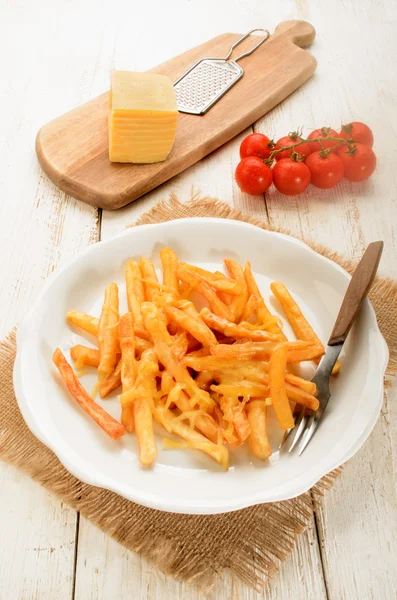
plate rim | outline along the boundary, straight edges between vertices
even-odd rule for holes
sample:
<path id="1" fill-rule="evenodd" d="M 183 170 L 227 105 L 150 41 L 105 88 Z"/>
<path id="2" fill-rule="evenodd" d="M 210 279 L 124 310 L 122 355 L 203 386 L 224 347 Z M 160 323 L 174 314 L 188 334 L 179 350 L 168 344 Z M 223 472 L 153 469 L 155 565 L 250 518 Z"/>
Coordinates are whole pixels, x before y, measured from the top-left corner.
<path id="1" fill-rule="evenodd" d="M 349 280 L 351 276 L 343 267 L 329 258 L 319 253 L 302 240 L 282 232 L 265 229 L 253 224 L 233 219 L 213 217 L 188 217 L 164 222 L 146 224 L 130 227 L 106 240 L 102 240 L 89 246 L 70 259 L 63 261 L 56 271 L 49 276 L 30 309 L 17 328 L 16 335 L 17 349 L 13 373 L 14 389 L 19 408 L 26 423 L 34 435 L 55 454 L 65 468 L 84 483 L 111 491 L 129 500 L 157 510 L 187 514 L 216 514 L 230 512 L 258 504 L 286 500 L 296 497 L 306 492 L 323 477 L 351 458 L 359 449 L 367 439 L 378 419 L 383 401 L 384 387 L 384 379 L 389 357 L 389 351 L 376 319 L 376 314 L 370 300 L 366 299 L 379 339 L 379 352 L 382 369 L 373 399 L 373 407 L 370 419 L 358 438 L 343 454 L 339 453 L 331 462 L 329 454 L 318 465 L 317 474 L 309 472 L 310 477 L 300 475 L 274 488 L 275 492 L 270 500 L 263 497 L 264 492 L 228 501 L 222 500 L 209 505 L 198 502 L 187 505 L 183 502 L 179 504 L 176 498 L 173 503 L 166 499 L 165 503 L 159 495 L 155 497 L 150 493 L 134 488 L 133 495 L 127 493 L 117 485 L 106 482 L 107 477 L 91 477 L 88 472 L 80 470 L 79 466 L 63 452 L 58 449 L 56 442 L 48 439 L 41 429 L 39 420 L 31 409 L 24 390 L 22 368 L 23 347 L 28 341 L 30 323 L 47 292 L 64 273 L 92 253 L 97 251 L 98 245 L 108 245 L 123 237 L 132 235 L 135 230 L 173 226 L 177 223 L 191 222 L 232 224 L 251 229 L 261 230 L 264 235 L 281 237 L 304 248 L 318 258 L 329 263 Z M 295 482 L 294 492 L 284 490 Z"/>

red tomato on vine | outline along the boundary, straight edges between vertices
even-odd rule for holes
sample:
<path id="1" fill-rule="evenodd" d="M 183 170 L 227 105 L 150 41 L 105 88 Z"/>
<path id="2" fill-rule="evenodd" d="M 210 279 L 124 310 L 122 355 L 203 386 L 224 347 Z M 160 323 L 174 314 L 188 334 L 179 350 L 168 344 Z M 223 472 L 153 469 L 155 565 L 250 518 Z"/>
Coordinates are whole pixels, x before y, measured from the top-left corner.
<path id="1" fill-rule="evenodd" d="M 334 130 L 328 127 L 323 127 L 313 131 L 309 134 L 308 139 L 319 138 L 325 138 L 329 136 L 336 138 L 340 135 Z M 339 144 L 336 142 L 331 140 L 327 140 L 321 143 L 324 149 L 332 148 L 335 152 L 339 148 Z M 321 147 L 319 142 L 311 142 L 310 147 L 312 152 L 320 151 Z"/>
<path id="2" fill-rule="evenodd" d="M 306 164 L 300 161 L 295 161 L 288 158 L 284 158 L 276 163 L 273 169 L 273 182 L 278 191 L 286 195 L 295 196 L 305 191 L 309 185 L 311 180 L 311 174 L 309 169 Z"/>
<path id="3" fill-rule="evenodd" d="M 343 125 L 339 135 L 339 137 L 344 139 L 350 142 L 355 142 L 363 144 L 368 146 L 372 148 L 374 141 L 373 133 L 369 127 L 363 123 L 359 122 L 353 122 L 346 125 Z"/>
<path id="4" fill-rule="evenodd" d="M 259 133 L 253 133 L 245 137 L 240 146 L 240 158 L 242 159 L 251 156 L 259 157 L 264 159 L 269 157 L 274 145 L 270 138 L 263 134 Z"/>
<path id="5" fill-rule="evenodd" d="M 272 183 L 272 171 L 259 157 L 246 157 L 240 161 L 235 172 L 235 177 L 237 184 L 242 191 L 248 194 L 256 195 L 260 195 L 267 191 Z"/>
<path id="6" fill-rule="evenodd" d="M 347 148 L 342 148 L 338 153 L 339 156 L 344 166 L 344 175 L 346 179 L 352 182 L 360 182 L 369 178 L 375 170 L 376 166 L 376 157 L 371 148 L 361 143 L 356 143 L 350 152 Z"/>
<path id="7" fill-rule="evenodd" d="M 320 189 L 328 189 L 333 187 L 339 183 L 343 177 L 344 173 L 344 168 L 342 160 L 335 154 L 328 151 L 324 151 L 320 152 L 315 152 L 310 155 L 306 161 L 306 164 L 310 171 L 311 175 L 311 184 Z"/>

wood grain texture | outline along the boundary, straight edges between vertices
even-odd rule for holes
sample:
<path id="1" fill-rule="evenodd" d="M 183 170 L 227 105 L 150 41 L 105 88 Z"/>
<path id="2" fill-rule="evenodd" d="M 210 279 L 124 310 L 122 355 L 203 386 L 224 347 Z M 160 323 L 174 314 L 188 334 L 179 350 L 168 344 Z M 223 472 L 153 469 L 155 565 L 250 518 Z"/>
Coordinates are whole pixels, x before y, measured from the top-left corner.
<path id="1" fill-rule="evenodd" d="M 167 159 L 160 163 L 140 165 L 111 163 L 108 156 L 108 92 L 102 95 L 44 126 L 39 132 L 36 141 L 36 152 L 42 168 L 54 183 L 66 192 L 94 206 L 111 210 L 124 206 L 186 169 L 235 136 L 284 99 L 312 75 L 316 67 L 315 58 L 299 47 L 312 43 L 316 32 L 310 24 L 303 21 L 286 21 L 277 27 L 273 36 L 241 63 L 245 71 L 243 78 L 203 117 L 179 113 L 177 132 L 173 148 Z M 169 76 L 173 82 L 199 59 L 208 56 L 225 56 L 232 45 L 242 34 L 223 34 L 151 70 Z M 237 49 L 242 52 L 253 45 L 252 39 L 248 39 Z"/>
<path id="2" fill-rule="evenodd" d="M 381 257 L 384 245 L 382 241 L 377 241 L 369 244 L 354 273 L 348 287 L 330 337 L 328 341 L 328 345 L 333 346 L 344 342 L 352 326 L 364 299 L 365 299 L 369 292 L 375 277 Z"/>
<path id="3" fill-rule="evenodd" d="M 258 0 L 216 0 L 173 0 L 173 7 L 159 0 L 141 4 L 136 12 L 128 0 L 120 0 L 117 12 L 111 0 L 80 2 L 76 0 L 42 1 L 38 11 L 37 4 L 22 0 L 15 4 L 1 0 L 0 52 L 13 60 L 3 60 L 0 105 L 5 118 L 0 121 L 0 265 L 2 284 L 0 291 L 0 324 L 2 336 L 20 319 L 38 293 L 46 276 L 56 265 L 78 252 L 99 235 L 96 209 L 71 200 L 38 174 L 32 141 L 41 124 L 101 93 L 108 85 L 109 71 L 114 68 L 144 70 L 225 31 L 246 31 L 256 26 L 272 29 L 284 19 L 306 19 L 315 25 L 318 37 L 312 50 L 318 60 L 317 74 L 254 127 L 278 138 L 299 125 L 314 128 L 322 123 L 337 126 L 343 121 L 355 119 L 367 122 L 374 130 L 378 166 L 374 179 L 362 184 L 345 183 L 328 192 L 316 190 L 291 200 L 273 190 L 264 198 L 241 194 L 233 179 L 241 135 L 127 208 L 102 214 L 103 235 L 114 235 L 172 190 L 186 200 L 193 190 L 228 201 L 251 215 L 256 215 L 309 240 L 314 240 L 358 261 L 370 240 L 385 239 L 385 249 L 380 266 L 380 275 L 397 278 L 396 252 L 397 176 L 392 152 L 397 142 L 395 112 L 397 107 L 395 57 L 397 15 L 391 0 L 363 0 L 359 4 L 335 0 L 332 5 L 309 0 L 286 0 L 272 5 Z M 218 590 L 220 600 L 326 600 L 394 600 L 397 587 L 396 475 L 397 469 L 397 386 L 388 391 L 382 416 L 364 448 L 349 462 L 346 471 L 315 512 L 316 523 L 300 540 L 289 562 L 260 595 L 226 576 Z M 1 493 L 0 498 L 0 590 L 14 590 L 13 600 L 85 600 L 98 597 L 103 600 L 179 600 L 204 599 L 204 595 L 163 575 L 138 556 L 127 552 L 84 520 L 72 545 L 70 533 L 76 530 L 76 515 L 13 468 L 0 464 Z M 72 559 L 77 551 L 77 571 Z"/>

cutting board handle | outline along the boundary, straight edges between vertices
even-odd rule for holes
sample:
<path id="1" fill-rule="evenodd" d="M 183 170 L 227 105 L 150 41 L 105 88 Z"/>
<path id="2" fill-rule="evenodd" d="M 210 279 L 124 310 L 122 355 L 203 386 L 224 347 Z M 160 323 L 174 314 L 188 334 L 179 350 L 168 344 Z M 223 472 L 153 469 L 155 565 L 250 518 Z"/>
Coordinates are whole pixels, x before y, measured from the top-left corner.
<path id="1" fill-rule="evenodd" d="M 279 36 L 284 36 L 300 47 L 309 46 L 314 41 L 316 34 L 315 28 L 308 22 L 300 20 L 288 20 L 280 23 L 276 28 L 272 37 Z"/>

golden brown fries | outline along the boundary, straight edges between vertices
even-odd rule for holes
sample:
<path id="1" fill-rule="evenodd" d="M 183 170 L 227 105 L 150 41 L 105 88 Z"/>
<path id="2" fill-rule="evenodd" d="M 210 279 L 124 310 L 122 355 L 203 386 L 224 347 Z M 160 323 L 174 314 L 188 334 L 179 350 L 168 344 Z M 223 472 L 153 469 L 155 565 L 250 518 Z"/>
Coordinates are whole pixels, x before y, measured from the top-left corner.
<path id="1" fill-rule="evenodd" d="M 186 269 L 197 275 L 200 279 L 205 281 L 216 290 L 223 293 L 232 295 L 233 296 L 241 294 L 243 290 L 243 286 L 240 282 L 229 279 L 226 276 L 219 272 L 213 273 L 201 268 L 181 262 L 180 264 L 181 268 Z"/>
<path id="2" fill-rule="evenodd" d="M 186 265 L 179 264 L 178 269 L 178 277 L 183 281 L 189 285 L 191 289 L 195 290 L 207 300 L 213 312 L 218 315 L 226 318 L 233 321 L 233 313 L 227 305 L 223 303 L 213 288 L 204 280 L 197 275 L 194 271 L 190 271 Z"/>
<path id="3" fill-rule="evenodd" d="M 229 454 L 226 448 L 221 444 L 216 444 L 212 442 L 198 432 L 183 423 L 174 417 L 172 413 L 163 404 L 156 403 L 154 415 L 157 422 L 164 426 L 169 433 L 176 434 L 189 443 L 188 447 L 201 450 L 215 460 L 227 471 L 229 464 Z M 170 448 L 175 447 L 175 444 L 165 445 Z"/>
<path id="4" fill-rule="evenodd" d="M 104 398 L 114 390 L 121 386 L 121 372 L 122 362 L 121 358 L 120 358 L 114 370 L 102 380 L 99 384 L 99 393 L 101 398 Z"/>
<path id="5" fill-rule="evenodd" d="M 77 401 L 83 409 L 108 435 L 114 439 L 118 439 L 125 434 L 125 428 L 110 415 L 89 396 L 81 384 L 75 376 L 72 368 L 69 364 L 59 348 L 57 348 L 53 355 L 53 361 L 57 368 L 67 388 L 71 394 Z"/>
<path id="6" fill-rule="evenodd" d="M 319 347 L 323 348 L 323 344 L 303 315 L 298 305 L 292 297 L 285 285 L 280 282 L 273 282 L 270 287 L 272 292 L 280 303 L 295 334 L 298 339 L 310 342 Z"/>
<path id="7" fill-rule="evenodd" d="M 98 349 L 92 348 L 82 345 L 74 345 L 70 350 L 70 354 L 73 361 L 75 361 L 77 369 L 81 369 L 85 365 L 96 367 L 99 367 L 100 354 Z"/>
<path id="8" fill-rule="evenodd" d="M 136 260 L 128 260 L 126 267 L 126 288 L 128 307 L 133 316 L 133 320 L 135 331 L 138 335 L 139 330 L 143 330 L 143 321 L 140 308 L 141 303 L 145 300 L 145 294 L 140 267 Z"/>
<path id="9" fill-rule="evenodd" d="M 173 337 L 171 345 L 172 351 L 176 359 L 180 361 L 182 360 L 188 350 L 189 344 L 188 334 L 185 332 L 176 333 Z"/>
<path id="10" fill-rule="evenodd" d="M 120 336 L 120 345 L 122 356 L 120 373 L 123 393 L 129 390 L 134 386 L 137 376 L 137 362 L 135 357 L 136 349 L 134 330 L 134 320 L 132 312 L 121 316 L 119 328 Z M 134 432 L 134 410 L 132 406 L 122 406 L 121 415 L 121 421 L 128 432 Z"/>
<path id="11" fill-rule="evenodd" d="M 217 344 L 217 340 L 214 334 L 211 330 L 199 316 L 195 317 L 177 308 L 170 306 L 166 306 L 164 309 L 165 314 L 182 328 L 188 332 L 205 347 L 209 347 Z"/>
<path id="12" fill-rule="evenodd" d="M 156 300 L 160 292 L 160 286 L 156 272 L 153 264 L 149 259 L 140 258 L 140 267 L 142 276 L 142 280 L 144 284 L 145 296 L 146 300 L 152 301 Z"/>
<path id="13" fill-rule="evenodd" d="M 246 343 L 224 344 L 219 344 L 210 348 L 211 355 L 221 358 L 236 358 L 242 360 L 263 357 L 269 357 L 279 344 L 279 342 L 253 342 L 247 341 Z M 288 355 L 287 358 L 288 362 L 299 362 L 305 360 L 310 360 L 318 356 L 321 351 L 319 348 L 310 346 L 310 342 L 287 342 Z"/>
<path id="14" fill-rule="evenodd" d="M 299 306 L 293 298 L 284 284 L 280 282 L 273 282 L 270 287 L 272 292 L 280 303 L 291 326 L 297 338 L 303 340 L 311 342 L 323 350 L 322 355 L 324 352 L 324 346 L 313 329 L 304 316 Z M 332 372 L 333 375 L 337 374 L 340 370 L 340 361 L 337 360 Z M 319 362 L 319 358 L 315 358 L 315 362 Z"/>
<path id="15" fill-rule="evenodd" d="M 120 347 L 118 330 L 119 320 L 119 310 L 118 289 L 117 284 L 113 283 L 108 285 L 105 291 L 105 297 L 99 322 L 98 339 L 100 354 L 100 361 L 98 371 L 99 381 L 102 381 L 106 376 L 111 374 L 115 367 L 117 359 L 117 354 Z"/>
<path id="16" fill-rule="evenodd" d="M 273 323 L 273 316 L 267 307 L 253 275 L 250 262 L 245 263 L 244 272 L 248 293 L 256 298 L 257 303 L 257 307 L 256 309 L 258 322 L 261 324 L 265 324 L 269 321 L 269 331 L 281 335 L 281 340 L 286 341 L 287 339 L 279 325 Z"/>
<path id="17" fill-rule="evenodd" d="M 157 455 L 157 449 L 154 435 L 153 424 L 154 397 L 156 394 L 156 377 L 158 374 L 158 363 L 156 355 L 152 349 L 148 349 L 142 355 L 138 365 L 138 374 L 134 386 L 130 389 L 122 393 L 121 398 L 122 411 L 132 408 L 134 417 L 134 423 L 138 442 L 140 463 L 144 466 L 151 466 Z"/>
<path id="18" fill-rule="evenodd" d="M 160 252 L 160 256 L 162 264 L 163 270 L 163 284 L 169 289 L 172 296 L 177 299 L 179 295 L 179 282 L 177 274 L 178 262 L 177 256 L 172 249 L 168 248 L 163 248 Z"/>
<path id="19" fill-rule="evenodd" d="M 272 453 L 267 434 L 267 425 L 266 421 L 267 409 L 266 401 L 262 399 L 257 399 L 248 403 L 247 408 L 247 416 L 251 431 L 249 438 L 250 449 L 255 456 L 261 460 L 266 460 L 270 457 Z"/>
<path id="20" fill-rule="evenodd" d="M 288 347 L 288 343 L 282 343 L 274 350 L 270 358 L 269 365 L 269 380 L 270 396 L 275 413 L 279 424 L 282 429 L 286 430 L 294 427 L 294 421 L 286 390 L 285 380 L 284 375 L 287 363 Z"/>
<path id="21" fill-rule="evenodd" d="M 210 327 L 216 331 L 222 333 L 227 337 L 231 337 L 235 339 L 244 339 L 252 341 L 280 341 L 280 335 L 261 330 L 249 329 L 243 325 L 236 324 L 214 314 L 207 308 L 203 308 L 200 315 L 204 322 Z M 209 346 L 212 344 L 202 344 Z"/>
<path id="22" fill-rule="evenodd" d="M 243 314 L 249 295 L 242 267 L 235 261 L 231 259 L 224 259 L 224 262 L 232 278 L 239 283 L 242 289 L 239 295 L 234 297 L 230 305 L 232 316 L 233 317 L 228 319 L 239 323 Z M 223 317 L 228 318 L 226 315 L 218 315 Z"/>
<path id="23" fill-rule="evenodd" d="M 305 361 L 319 361 L 324 352 L 324 346 L 283 284 L 276 282 L 270 286 L 281 305 L 297 339 L 293 342 L 286 338 L 280 318 L 269 311 L 248 262 L 243 267 L 236 261 L 228 258 L 224 261 L 227 274 L 179 261 L 174 251 L 167 247 L 161 250 L 162 278 L 160 283 L 153 263 L 145 258 L 127 261 L 125 274 L 128 312 L 120 316 L 117 284 L 108 284 L 100 319 L 74 310 L 67 313 L 67 321 L 97 338 L 98 349 L 79 344 L 71 347 L 70 354 L 78 370 L 87 365 L 98 369 L 100 398 L 104 398 L 120 386 L 121 424 L 105 412 L 86 392 L 58 348 L 54 354 L 54 360 L 67 387 L 88 414 L 115 440 L 126 432 L 134 432 L 137 438 L 140 464 L 145 467 L 152 465 L 157 455 L 153 420 L 183 440 L 164 439 L 163 448 L 190 448 L 202 451 L 227 469 L 229 462 L 229 453 L 225 445 L 235 448 L 245 444 L 258 459 L 265 461 L 272 455 L 267 429 L 274 426 L 285 430 L 294 426 L 293 407 L 305 406 L 308 412 L 317 410 L 319 406 L 314 383 L 297 374 L 296 366 Z M 274 411 L 278 425 L 268 416 Z"/>
<path id="24" fill-rule="evenodd" d="M 91 316 L 85 313 L 73 310 L 67 312 L 67 320 L 71 323 L 91 334 L 98 338 L 99 324 L 99 319 Z"/>

